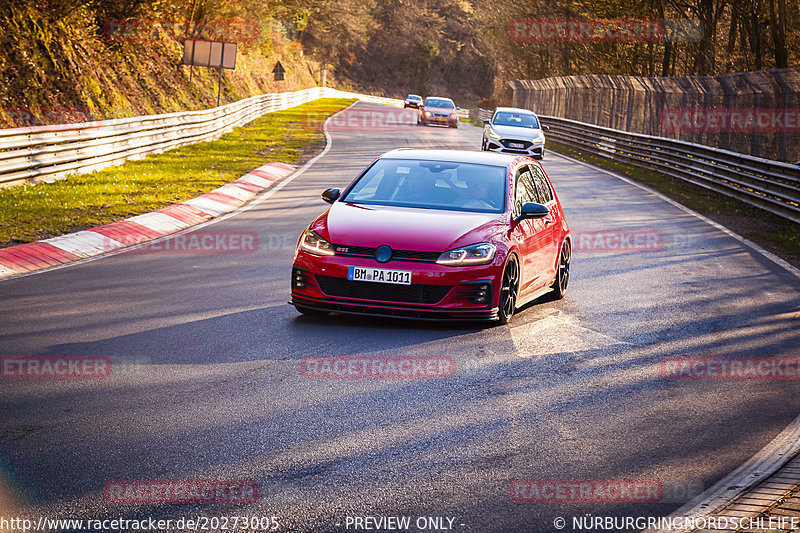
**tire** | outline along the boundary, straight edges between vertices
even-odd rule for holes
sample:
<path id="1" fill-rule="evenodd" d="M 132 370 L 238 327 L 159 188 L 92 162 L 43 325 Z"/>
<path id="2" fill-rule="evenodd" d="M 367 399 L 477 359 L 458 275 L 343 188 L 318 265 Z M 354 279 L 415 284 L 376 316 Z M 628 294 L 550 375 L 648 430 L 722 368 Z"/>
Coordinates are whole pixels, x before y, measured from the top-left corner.
<path id="1" fill-rule="evenodd" d="M 458 124 L 456 122 L 456 124 L 449 126 L 452 128 L 456 129 L 458 128 Z"/>
<path id="2" fill-rule="evenodd" d="M 562 245 L 558 260 L 556 271 L 556 278 L 551 286 L 552 290 L 552 299 L 556 300 L 564 298 L 568 286 L 570 274 L 571 254 L 571 245 L 569 240 L 565 240 Z"/>
<path id="3" fill-rule="evenodd" d="M 322 318 L 327 317 L 330 313 L 326 311 L 319 310 L 295 306 L 295 309 L 301 314 L 305 316 L 316 318 Z"/>
<path id="4" fill-rule="evenodd" d="M 520 272 L 518 260 L 512 255 L 506 263 L 501 280 L 501 286 L 498 310 L 498 318 L 501 325 L 508 324 L 511 320 L 515 311 L 519 287 L 519 272 Z"/>

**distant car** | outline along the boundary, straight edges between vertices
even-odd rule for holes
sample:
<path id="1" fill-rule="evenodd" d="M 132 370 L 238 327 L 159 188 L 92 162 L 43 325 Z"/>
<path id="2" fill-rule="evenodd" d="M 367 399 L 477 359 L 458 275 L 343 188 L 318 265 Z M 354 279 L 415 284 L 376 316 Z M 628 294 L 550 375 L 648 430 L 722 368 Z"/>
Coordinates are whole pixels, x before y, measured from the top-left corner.
<path id="1" fill-rule="evenodd" d="M 531 158 L 474 151 L 399 149 L 386 153 L 369 165 L 345 190 L 327 189 L 321 197 L 332 206 L 305 229 L 298 240 L 292 267 L 290 301 L 302 315 L 323 316 L 331 312 L 417 318 L 509 321 L 517 308 L 549 292 L 556 299 L 563 297 L 568 286 L 571 256 L 571 235 L 560 203 L 541 165 Z"/>
<path id="2" fill-rule="evenodd" d="M 410 107 L 418 109 L 422 105 L 423 101 L 422 97 L 418 95 L 413 94 L 409 94 L 404 101 L 404 109 Z"/>
<path id="3" fill-rule="evenodd" d="M 446 125 L 452 128 L 458 128 L 458 118 L 457 109 L 454 103 L 451 99 L 442 97 L 427 97 L 422 106 L 418 118 L 418 125 L 426 126 L 430 124 L 437 124 Z"/>
<path id="4" fill-rule="evenodd" d="M 520 108 L 498 107 L 490 120 L 485 121 L 481 150 L 498 152 L 530 156 L 536 159 L 543 159 L 545 152 L 545 136 L 543 131 L 550 128 L 541 124 L 538 117 L 534 112 Z"/>

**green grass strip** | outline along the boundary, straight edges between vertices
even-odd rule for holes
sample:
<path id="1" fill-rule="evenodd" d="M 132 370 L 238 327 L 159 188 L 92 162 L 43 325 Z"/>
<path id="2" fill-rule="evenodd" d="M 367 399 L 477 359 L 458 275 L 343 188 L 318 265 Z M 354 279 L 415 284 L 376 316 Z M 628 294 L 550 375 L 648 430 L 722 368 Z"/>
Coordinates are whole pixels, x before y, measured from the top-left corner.
<path id="1" fill-rule="evenodd" d="M 0 189 L 0 247 L 30 242 L 117 221 L 132 216 L 149 212 L 196 197 L 240 177 L 249 171 L 270 162 L 302 164 L 322 148 L 326 142 L 321 126 L 324 119 L 351 104 L 353 99 L 321 99 L 286 110 L 268 114 L 211 142 L 202 142 L 87 174 L 70 176 L 52 183 L 19 186 Z"/>

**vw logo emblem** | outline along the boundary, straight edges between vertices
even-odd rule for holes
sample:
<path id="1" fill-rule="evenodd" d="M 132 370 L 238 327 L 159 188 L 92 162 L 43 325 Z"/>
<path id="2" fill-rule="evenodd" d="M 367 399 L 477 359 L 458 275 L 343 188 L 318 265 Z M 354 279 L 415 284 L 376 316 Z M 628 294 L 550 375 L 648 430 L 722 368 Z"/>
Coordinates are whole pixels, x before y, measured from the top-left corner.
<path id="1" fill-rule="evenodd" d="M 392 255 L 392 249 L 386 245 L 382 245 L 377 248 L 375 253 L 375 257 L 377 261 L 383 263 L 387 262 L 391 259 Z"/>

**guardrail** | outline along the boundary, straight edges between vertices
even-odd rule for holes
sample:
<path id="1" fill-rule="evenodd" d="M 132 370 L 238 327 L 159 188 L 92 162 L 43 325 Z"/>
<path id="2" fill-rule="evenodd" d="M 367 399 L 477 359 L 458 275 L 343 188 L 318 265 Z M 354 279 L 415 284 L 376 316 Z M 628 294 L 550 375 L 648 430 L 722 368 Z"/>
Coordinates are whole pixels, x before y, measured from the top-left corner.
<path id="1" fill-rule="evenodd" d="M 275 93 L 256 96 L 212 109 L 72 124 L 4 129 L 0 130 L 0 187 L 22 183 L 35 183 L 54 180 L 70 174 L 89 172 L 126 161 L 185 145 L 214 139 L 267 113 L 290 108 L 322 97 L 353 98 L 393 106 L 402 106 L 402 100 L 364 95 L 326 88 L 312 88 L 290 93 Z"/>
<path id="2" fill-rule="evenodd" d="M 491 120 L 494 111 L 493 110 L 478 108 L 477 113 L 477 118 L 482 121 L 485 120 Z"/>
<path id="3" fill-rule="evenodd" d="M 673 139 L 626 132 L 562 118 L 540 115 L 542 122 L 550 127 L 547 136 L 561 143 L 610 159 L 655 171 L 737 199 L 800 224 L 800 166 L 784 163 Z"/>

